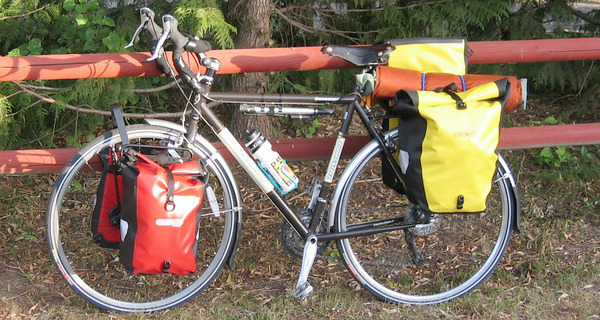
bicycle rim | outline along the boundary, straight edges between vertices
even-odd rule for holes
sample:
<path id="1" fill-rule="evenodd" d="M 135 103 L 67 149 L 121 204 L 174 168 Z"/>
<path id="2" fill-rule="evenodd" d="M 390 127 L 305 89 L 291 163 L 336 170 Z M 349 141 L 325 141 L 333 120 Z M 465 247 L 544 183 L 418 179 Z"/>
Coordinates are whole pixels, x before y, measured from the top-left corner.
<path id="1" fill-rule="evenodd" d="M 396 303 L 419 304 L 435 304 L 455 299 L 469 292 L 481 284 L 493 271 L 501 259 L 509 241 L 515 204 L 510 185 L 503 168 L 499 167 L 494 185 L 487 202 L 488 209 L 484 212 L 475 214 L 453 214 L 435 216 L 435 223 L 412 229 L 417 250 L 411 250 L 406 241 L 407 231 L 401 230 L 361 237 L 340 240 L 337 247 L 348 269 L 358 282 L 371 293 L 383 300 Z M 335 206 L 336 213 L 335 224 L 336 231 L 344 231 L 352 224 L 373 220 L 403 216 L 410 207 L 407 198 L 386 187 L 381 180 L 381 161 L 379 147 L 374 143 L 361 151 L 349 165 L 340 180 L 340 189 Z M 419 262 L 415 261 L 415 251 L 424 258 Z"/>
<path id="2" fill-rule="evenodd" d="M 226 262 L 234 247 L 239 221 L 239 195 L 232 175 L 224 161 L 207 141 L 197 141 L 192 149 L 195 154 L 205 161 L 210 174 L 205 190 L 210 186 L 217 199 L 219 210 L 215 212 L 213 200 L 212 206 L 205 200 L 202 205 L 197 250 L 197 272 L 187 275 L 158 274 L 154 275 L 134 275 L 127 272 L 119 260 L 119 249 L 102 248 L 92 240 L 90 225 L 101 169 L 92 165 L 92 159 L 104 148 L 120 143 L 120 137 L 117 131 L 111 131 L 95 139 L 77 153 L 58 177 L 51 195 L 46 218 L 49 249 L 60 273 L 77 293 L 90 302 L 102 308 L 123 312 L 150 312 L 173 307 L 191 298 L 209 285 Z M 155 145 L 165 139 L 175 141 L 181 137 L 179 132 L 157 126 L 135 125 L 127 128 L 131 143 Z"/>

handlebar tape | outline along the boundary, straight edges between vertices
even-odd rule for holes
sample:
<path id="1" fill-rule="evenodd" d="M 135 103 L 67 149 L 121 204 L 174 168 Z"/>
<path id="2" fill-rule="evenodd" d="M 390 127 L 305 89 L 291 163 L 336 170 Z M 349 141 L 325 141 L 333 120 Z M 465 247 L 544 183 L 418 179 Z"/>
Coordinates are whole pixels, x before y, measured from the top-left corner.
<path id="1" fill-rule="evenodd" d="M 189 67 L 181 57 L 182 53 L 185 51 L 200 54 L 212 49 L 209 42 L 195 38 L 191 38 L 178 31 L 178 20 L 172 17 L 172 29 L 169 36 L 174 45 L 173 56 L 173 60 L 176 68 L 180 75 L 190 80 L 195 78 L 195 74 Z M 152 16 L 145 27 L 145 29 L 151 34 L 151 40 L 148 44 L 151 52 L 155 52 L 155 50 L 159 50 L 162 48 L 156 48 L 159 39 L 163 33 L 163 29 L 155 23 Z M 170 77 L 173 76 L 171 67 L 164 54 L 155 59 L 158 69 Z"/>
<path id="2" fill-rule="evenodd" d="M 180 75 L 180 76 L 189 78 L 185 80 L 190 80 L 195 78 L 195 74 L 189 67 L 181 57 L 181 56 L 184 51 L 196 53 L 203 53 L 211 49 L 211 45 L 206 41 L 198 39 L 193 39 L 183 34 L 177 30 L 177 23 L 175 22 L 171 33 L 170 38 L 174 45 L 173 56 L 173 60 L 176 68 Z"/>

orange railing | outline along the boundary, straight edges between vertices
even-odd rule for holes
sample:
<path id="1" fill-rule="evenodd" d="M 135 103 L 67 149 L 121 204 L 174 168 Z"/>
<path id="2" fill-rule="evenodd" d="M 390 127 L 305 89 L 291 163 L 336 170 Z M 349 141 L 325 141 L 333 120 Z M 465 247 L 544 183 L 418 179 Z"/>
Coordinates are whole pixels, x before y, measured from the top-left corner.
<path id="1" fill-rule="evenodd" d="M 50 80 L 84 78 L 104 78 L 160 75 L 154 63 L 146 61 L 150 53 L 117 53 L 115 54 L 79 54 L 12 57 L 0 57 L 0 81 L 41 80 Z M 469 63 L 476 64 L 535 62 L 574 60 L 591 60 L 600 59 L 600 38 L 582 38 L 578 39 L 563 39 L 471 42 L 468 45 L 471 52 Z M 321 47 L 299 47 L 295 48 L 276 48 L 221 50 L 211 50 L 209 55 L 222 61 L 221 74 L 275 71 L 313 70 L 329 68 L 349 68 L 353 66 L 337 58 L 332 58 L 320 52 Z M 500 148 L 531 148 L 547 146 L 600 144 L 600 123 L 588 124 L 508 128 L 502 129 Z M 76 150 L 72 149 L 56 149 L 52 150 L 34 150 L 0 151 L 0 174 L 54 172 L 63 167 Z M 292 160 L 325 159 L 333 146 L 333 138 L 318 138 L 318 141 L 302 139 L 278 140 L 272 142 L 275 148 L 286 158 Z M 351 156 L 369 140 L 365 137 L 354 137 L 349 140 L 344 151 L 346 156 Z M 188 55 L 189 64 L 197 70 L 198 64 Z M 218 145 L 227 159 L 231 159 L 225 149 Z"/>

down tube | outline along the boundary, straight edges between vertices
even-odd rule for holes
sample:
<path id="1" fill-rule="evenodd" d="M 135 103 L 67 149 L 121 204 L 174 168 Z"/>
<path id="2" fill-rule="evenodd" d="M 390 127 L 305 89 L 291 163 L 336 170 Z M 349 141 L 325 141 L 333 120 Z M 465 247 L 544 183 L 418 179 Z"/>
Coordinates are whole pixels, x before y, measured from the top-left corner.
<path id="1" fill-rule="evenodd" d="M 272 184 L 261 170 L 227 128 L 224 128 L 216 134 L 221 141 L 256 183 L 259 187 L 269 198 L 280 211 L 285 218 L 303 238 L 308 234 L 308 230 L 286 203 L 279 195 Z"/>
<path id="2" fill-rule="evenodd" d="M 245 170 L 257 184 L 264 193 L 269 193 L 273 191 L 274 187 L 272 184 L 244 149 L 227 128 L 223 128 L 217 135 L 220 140 L 242 166 Z"/>

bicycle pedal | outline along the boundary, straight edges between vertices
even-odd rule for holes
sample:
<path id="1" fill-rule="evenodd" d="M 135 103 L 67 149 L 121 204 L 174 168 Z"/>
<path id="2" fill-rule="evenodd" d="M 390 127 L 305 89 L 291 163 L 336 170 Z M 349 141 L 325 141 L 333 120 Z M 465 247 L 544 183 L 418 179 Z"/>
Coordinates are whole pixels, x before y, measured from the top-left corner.
<path id="1" fill-rule="evenodd" d="M 295 299 L 300 300 L 304 300 L 311 294 L 314 289 L 308 282 L 304 282 L 304 283 L 297 287 L 295 291 L 292 295 Z"/>

